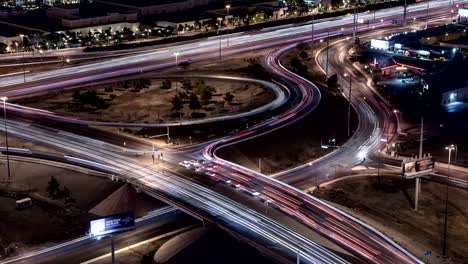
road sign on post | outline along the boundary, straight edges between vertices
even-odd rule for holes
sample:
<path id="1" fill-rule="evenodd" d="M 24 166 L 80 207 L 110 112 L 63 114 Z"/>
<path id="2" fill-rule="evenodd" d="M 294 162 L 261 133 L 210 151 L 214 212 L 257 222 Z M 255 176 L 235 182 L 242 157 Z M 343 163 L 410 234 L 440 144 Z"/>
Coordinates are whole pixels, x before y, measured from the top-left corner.
<path id="1" fill-rule="evenodd" d="M 415 179 L 415 197 L 414 208 L 416 212 L 418 209 L 418 201 L 421 181 L 420 177 L 428 174 L 433 172 L 435 163 L 433 158 L 429 156 L 420 158 L 404 160 L 402 163 L 402 174 L 405 178 L 410 179 Z"/>
<path id="2" fill-rule="evenodd" d="M 402 175 L 409 179 L 426 175 L 433 172 L 435 163 L 433 158 L 431 157 L 425 157 L 418 159 L 414 159 L 404 160 L 402 163 Z"/>

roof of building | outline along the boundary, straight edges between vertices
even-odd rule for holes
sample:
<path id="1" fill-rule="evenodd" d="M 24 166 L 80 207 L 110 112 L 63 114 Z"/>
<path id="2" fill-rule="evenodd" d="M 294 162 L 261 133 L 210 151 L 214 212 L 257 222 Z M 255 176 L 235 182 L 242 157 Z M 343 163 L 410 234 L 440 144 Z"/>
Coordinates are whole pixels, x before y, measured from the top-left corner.
<path id="1" fill-rule="evenodd" d="M 136 8 L 140 8 L 144 7 L 161 5 L 175 3 L 184 2 L 188 0 L 105 0 L 101 2 L 104 2 L 113 3 L 125 5 L 132 6 Z"/>
<path id="2" fill-rule="evenodd" d="M 136 198 L 136 191 L 131 185 L 127 183 L 115 191 L 105 199 L 102 201 L 88 212 L 95 215 L 102 216 L 110 215 L 127 212 L 135 210 Z"/>
<path id="3" fill-rule="evenodd" d="M 36 31 L 30 30 L 24 28 L 6 24 L 0 22 L 0 36 L 9 38 L 19 36 L 20 34 L 27 35 L 34 33 L 36 33 Z"/>

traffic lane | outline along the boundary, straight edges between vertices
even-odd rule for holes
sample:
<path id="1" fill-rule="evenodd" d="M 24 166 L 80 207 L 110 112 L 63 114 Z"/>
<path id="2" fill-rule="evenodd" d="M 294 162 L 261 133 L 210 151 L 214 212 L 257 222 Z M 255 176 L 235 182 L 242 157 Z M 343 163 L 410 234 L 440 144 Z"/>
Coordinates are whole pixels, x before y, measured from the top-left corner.
<path id="1" fill-rule="evenodd" d="M 334 169 L 330 166 L 324 165 L 329 168 L 324 168 L 319 164 L 324 162 L 318 162 L 309 168 L 305 167 L 301 170 L 297 172 L 291 171 L 289 173 L 283 174 L 277 178 L 302 189 L 307 189 L 319 182 L 330 180 L 332 173 Z M 361 79 L 358 81 L 354 81 L 353 90 L 354 97 L 366 98 L 366 101 L 370 101 L 373 105 L 377 105 L 377 109 L 376 113 L 379 115 L 379 119 L 385 121 L 381 122 L 382 128 L 384 134 L 392 134 L 393 128 L 391 122 L 387 122 L 388 116 L 391 112 L 393 118 L 393 113 L 386 108 L 382 108 L 380 105 L 381 102 L 379 98 L 375 99 L 374 100 L 372 91 L 363 84 L 365 79 Z M 373 131 L 373 127 L 370 123 L 368 116 L 372 112 L 366 111 L 368 112 L 360 115 L 361 119 L 359 121 L 360 128 L 357 133 L 349 140 L 351 141 L 344 144 L 342 148 L 351 148 L 359 149 L 359 141 L 364 142 Z M 348 51 L 346 42 L 338 42 L 330 47 L 331 52 L 330 64 L 332 64 L 332 68 L 342 67 L 344 61 L 342 53 Z M 325 160 L 331 161 L 334 165 L 338 165 L 348 167 L 355 164 L 347 164 L 346 161 L 360 161 L 357 159 L 349 159 L 340 160 L 338 156 L 344 156 L 332 153 Z M 344 71 L 348 70 L 357 76 L 353 68 L 348 66 Z M 357 157 L 360 154 L 355 152 L 351 154 Z M 346 155 L 350 154 L 350 150 L 348 150 Z M 363 126 L 367 128 L 363 131 Z M 338 152 L 343 150 L 339 148 Z M 301 178 L 307 179 L 303 181 Z M 314 174 L 312 176 L 310 172 Z"/>
<path id="2" fill-rule="evenodd" d="M 138 228 L 138 229 L 121 233 L 114 235 L 115 250 L 117 250 L 148 239 L 165 234 L 178 229 L 186 227 L 200 225 L 197 221 L 185 215 L 166 219 L 154 224 Z M 109 237 L 104 237 L 102 238 L 93 240 L 88 244 L 83 246 L 83 245 L 76 249 L 71 249 L 66 251 L 58 252 L 51 256 L 38 258 L 34 258 L 33 263 L 61 263 L 65 264 L 70 263 L 80 263 L 106 254 L 110 252 L 110 241 Z M 22 262 L 26 264 L 31 262 Z"/>
<path id="3" fill-rule="evenodd" d="M 73 73 L 71 72 L 97 71 L 104 67 L 108 64 L 113 67 L 118 66 L 125 67 L 132 61 L 133 63 L 140 62 L 150 59 L 172 58 L 175 51 L 171 50 L 166 52 L 158 51 L 147 54 L 133 56 L 128 58 L 116 59 L 111 60 L 110 63 L 102 63 L 102 62 L 80 66 L 75 67 L 71 70 L 67 69 L 66 71 L 62 70 L 53 71 L 47 74 L 42 74 L 46 77 L 51 77 L 60 75 L 60 72 L 66 72 Z M 238 36 L 232 38 L 231 43 L 235 42 L 237 39 L 242 38 L 238 45 L 248 41 L 247 45 L 251 46 L 255 46 L 251 41 L 270 41 L 276 37 L 283 35 L 292 35 L 288 37 L 291 38 L 296 34 L 307 34 L 309 30 L 303 26 L 302 27 L 294 28 L 284 31 L 284 29 L 278 30 L 274 32 L 260 33 Z M 217 41 L 211 39 L 200 43 L 197 48 L 185 44 L 179 47 L 179 51 L 182 51 L 182 54 L 192 56 L 199 52 L 216 52 L 218 49 Z M 323 28 L 330 30 L 338 26 L 345 26 L 351 22 L 351 18 L 346 16 L 340 19 L 338 24 L 337 21 L 320 23 L 315 25 L 317 32 Z M 3 85 L 12 85 L 13 83 L 4 78 L 2 81 Z M 16 83 L 20 83 L 23 81 L 16 78 Z M 394 16 L 398 13 L 391 12 Z M 31 79 L 37 79 L 34 75 Z M 260 34 L 265 34 L 262 39 L 262 35 L 258 36 Z"/>
<path id="4" fill-rule="evenodd" d="M 290 253 L 289 257 L 294 258 L 296 253 L 300 250 L 304 261 L 317 262 L 342 262 L 338 257 L 329 253 L 288 228 L 278 224 L 263 216 L 231 200 L 197 184 L 151 168 L 142 166 L 136 161 L 104 150 L 90 143 L 80 143 L 63 139 L 59 133 L 52 133 L 51 129 L 44 130 L 37 127 L 32 128 L 28 126 L 9 121 L 9 132 L 28 139 L 70 150 L 80 155 L 86 155 L 91 159 L 120 168 L 124 174 L 136 183 L 141 183 L 138 188 L 146 188 L 150 191 L 160 192 L 191 206 L 198 211 L 210 215 L 217 222 L 241 232 L 246 231 L 253 232 L 258 237 L 249 237 L 261 243 L 274 243 L 283 247 Z"/>
<path id="5" fill-rule="evenodd" d="M 376 234 L 371 232 L 363 235 L 355 230 L 351 231 L 345 229 L 353 224 L 354 220 L 348 219 L 350 222 L 341 224 L 334 222 L 337 216 L 328 211 L 328 215 L 332 220 L 328 221 L 321 219 L 313 219 L 321 213 L 308 211 L 303 214 L 304 201 L 309 202 L 314 209 L 320 208 L 327 211 L 329 209 L 322 204 L 314 204 L 315 200 L 294 191 L 289 190 L 285 193 L 284 186 L 269 180 L 263 176 L 256 177 L 255 173 L 250 174 L 247 170 L 243 170 L 237 167 L 233 164 L 231 168 L 239 173 L 243 173 L 244 177 L 233 173 L 234 181 L 248 184 L 249 178 L 245 181 L 244 176 L 259 179 L 262 183 L 252 188 L 259 188 L 260 195 L 266 195 L 268 200 L 270 198 L 272 203 L 277 205 L 282 211 L 307 223 L 317 230 L 315 223 L 319 222 L 323 224 L 320 229 L 327 238 L 332 239 L 341 246 L 347 248 L 366 261 L 375 262 L 381 261 L 384 263 L 392 259 L 400 258 L 404 262 L 408 261 L 410 262 L 414 260 L 394 246 L 389 244 Z M 251 133 L 258 134 L 252 128 L 233 136 L 233 140 L 237 140 L 241 137 L 249 136 Z M 373 237 L 378 242 L 374 244 L 368 244 L 360 242 L 363 237 Z M 282 74 L 283 70 L 285 76 L 294 79 L 295 76 L 287 72 L 286 69 L 275 69 Z M 214 161 L 221 165 L 225 165 L 229 163 L 218 160 Z M 383 247 L 388 247 L 384 254 L 379 254 Z M 295 109 L 290 113 L 296 113 L 293 111 L 300 111 L 300 109 Z M 214 150 L 204 149 L 208 152 L 212 152 Z M 292 198 L 299 195 L 300 199 Z M 230 143 L 225 140 L 223 144 Z M 365 233 L 367 230 L 361 226 Z M 298 78 L 294 80 L 298 83 Z"/>

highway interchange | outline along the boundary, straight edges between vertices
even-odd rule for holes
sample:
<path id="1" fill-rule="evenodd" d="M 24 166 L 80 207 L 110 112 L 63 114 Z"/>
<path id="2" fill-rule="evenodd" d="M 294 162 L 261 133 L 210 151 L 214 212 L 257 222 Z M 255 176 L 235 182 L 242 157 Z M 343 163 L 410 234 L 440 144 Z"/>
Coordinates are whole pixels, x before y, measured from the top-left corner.
<path id="1" fill-rule="evenodd" d="M 216 149 L 264 134 L 296 121 L 314 110 L 320 101 L 320 90 L 312 83 L 282 67 L 279 58 L 298 43 L 310 39 L 310 24 L 300 26 L 266 30 L 262 32 L 239 34 L 229 37 L 229 47 L 223 47 L 223 56 L 266 47 L 282 46 L 265 58 L 265 66 L 297 94 L 291 106 L 284 112 L 244 131 L 189 148 L 185 154 L 183 150 L 166 152 L 168 161 L 176 163 L 185 158 L 200 158 L 201 154 L 217 166 L 215 173 L 219 180 L 231 179 L 242 184 L 248 193 L 259 193 L 258 202 L 266 202 L 352 254 L 362 261 L 372 263 L 420 263 L 419 260 L 371 227 L 300 191 L 311 184 L 312 177 L 323 177 L 332 173 L 333 167 L 329 164 L 338 164 L 349 167 L 361 162 L 359 152 L 372 153 L 381 147 L 381 137 L 391 137 L 396 130 L 391 109 L 362 81 L 357 81 L 353 91 L 353 106 L 359 115 L 359 125 L 355 134 L 343 147 L 326 158 L 312 164 L 291 169 L 274 178 L 270 178 L 216 157 Z M 113 167 L 119 175 L 125 176 L 142 189 L 190 213 L 237 231 L 289 260 L 294 259 L 298 253 L 302 260 L 311 263 L 348 263 L 345 258 L 281 224 L 262 213 L 251 209 L 236 201 L 178 175 L 168 168 L 162 170 L 146 166 L 139 161 L 122 153 L 122 148 L 97 140 L 19 120 L 7 122 L 9 132 L 20 138 L 50 146 L 81 157 Z M 135 55 L 56 70 L 31 74 L 24 85 L 20 76 L 11 76 L 0 79 L 4 94 L 12 98 L 36 92 L 43 92 L 61 87 L 106 79 L 118 76 L 156 70 L 174 66 L 172 54 L 176 51 L 196 62 L 218 58 L 218 42 L 225 40 L 214 38 L 197 42 L 197 48 L 192 43 L 175 46 L 171 49 L 156 50 L 140 55 Z M 338 35 L 351 32 L 351 15 L 336 20 L 315 23 L 316 39 L 323 38 L 331 31 Z M 401 16 L 401 7 L 377 12 L 374 27 L 389 26 L 394 18 Z M 340 49 L 345 49 L 346 43 L 342 42 L 332 46 L 334 50 L 330 63 L 330 71 L 339 73 Z M 450 12 L 445 1 L 433 1 L 431 5 L 431 17 Z M 410 6 L 409 12 L 416 11 L 414 15 L 425 16 L 424 5 Z M 316 59 L 320 65 L 324 66 L 323 52 L 318 52 Z M 356 71 L 348 68 L 347 72 L 357 79 Z M 292 184 L 300 189 L 285 185 L 282 181 Z M 371 14 L 363 14 L 364 19 L 370 19 Z M 346 88 L 346 80 L 341 79 L 342 86 Z M 360 30 L 367 30 L 367 25 L 361 25 Z"/>

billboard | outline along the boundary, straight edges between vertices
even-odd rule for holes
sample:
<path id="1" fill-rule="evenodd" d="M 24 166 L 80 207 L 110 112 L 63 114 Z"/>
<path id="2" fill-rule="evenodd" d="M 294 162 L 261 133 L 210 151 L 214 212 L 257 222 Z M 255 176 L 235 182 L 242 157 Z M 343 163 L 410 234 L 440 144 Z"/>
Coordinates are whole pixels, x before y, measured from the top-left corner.
<path id="1" fill-rule="evenodd" d="M 133 229 L 135 224 L 134 219 L 134 213 L 123 213 L 121 214 L 117 214 L 94 219 L 90 221 L 90 234 L 93 236 L 99 236 L 107 234 L 119 232 L 128 230 Z"/>
<path id="2" fill-rule="evenodd" d="M 411 160 L 403 161 L 402 166 L 402 173 L 404 176 L 409 178 L 414 177 L 425 175 L 432 172 L 434 168 L 434 163 L 435 165 L 434 159 L 430 157 L 426 157 L 426 158 Z"/>
<path id="3" fill-rule="evenodd" d="M 466 8 L 459 8 L 458 13 L 459 16 L 462 17 L 468 17 L 468 9 Z"/>
<path id="4" fill-rule="evenodd" d="M 371 48 L 382 49 L 388 50 L 390 46 L 389 41 L 385 40 L 375 39 L 371 39 Z"/>

